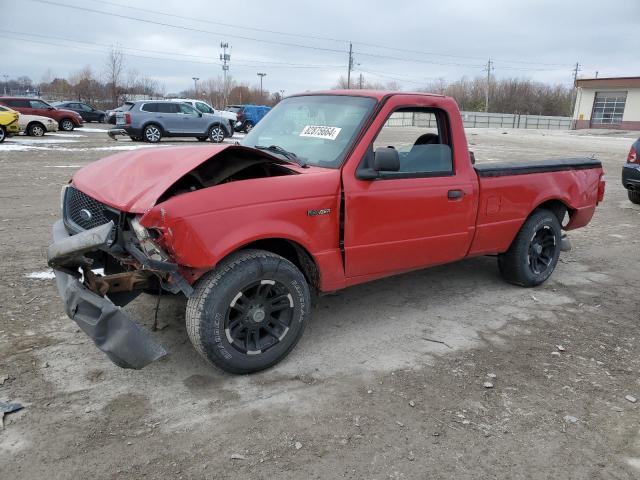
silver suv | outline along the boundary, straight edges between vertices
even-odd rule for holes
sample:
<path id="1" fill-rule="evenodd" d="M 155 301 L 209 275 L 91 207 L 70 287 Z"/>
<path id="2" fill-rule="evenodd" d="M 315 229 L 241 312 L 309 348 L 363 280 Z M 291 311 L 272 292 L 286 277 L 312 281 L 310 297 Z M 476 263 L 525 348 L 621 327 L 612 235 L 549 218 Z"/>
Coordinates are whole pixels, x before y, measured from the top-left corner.
<path id="1" fill-rule="evenodd" d="M 134 142 L 143 140 L 152 143 L 157 143 L 164 137 L 195 137 L 200 141 L 210 140 L 215 143 L 221 143 L 225 137 L 230 137 L 231 133 L 228 122 L 218 115 L 202 113 L 187 104 L 168 101 L 137 101 L 132 104 L 130 109 L 116 112 L 116 127 L 107 132 L 112 139 L 119 135 L 129 136 Z"/>

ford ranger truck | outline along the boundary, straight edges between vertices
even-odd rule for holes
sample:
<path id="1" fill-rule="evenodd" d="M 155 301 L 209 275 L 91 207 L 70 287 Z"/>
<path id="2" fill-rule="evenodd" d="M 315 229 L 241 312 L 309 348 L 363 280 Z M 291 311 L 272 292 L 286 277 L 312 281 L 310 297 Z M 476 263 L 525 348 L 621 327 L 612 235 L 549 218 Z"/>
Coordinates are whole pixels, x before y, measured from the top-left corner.
<path id="1" fill-rule="evenodd" d="M 266 369 L 283 359 L 297 344 L 310 318 L 314 296 L 384 277 L 482 255 L 497 255 L 498 271 L 507 282 L 532 288 L 547 280 L 556 267 L 560 253 L 570 246 L 563 232 L 586 226 L 604 195 L 603 170 L 598 159 L 578 158 L 475 164 L 470 154 L 460 113 L 454 99 L 437 95 L 350 90 L 300 94 L 283 100 L 238 144 L 140 149 L 110 156 L 80 169 L 62 190 L 62 218 L 53 225 L 54 243 L 48 248 L 48 263 L 55 271 L 57 286 L 69 317 L 120 367 L 140 368 L 167 354 L 161 343 L 120 308 L 144 292 L 158 295 L 169 292 L 186 296 L 186 329 L 195 348 L 204 358 L 225 371 L 241 374 Z"/>

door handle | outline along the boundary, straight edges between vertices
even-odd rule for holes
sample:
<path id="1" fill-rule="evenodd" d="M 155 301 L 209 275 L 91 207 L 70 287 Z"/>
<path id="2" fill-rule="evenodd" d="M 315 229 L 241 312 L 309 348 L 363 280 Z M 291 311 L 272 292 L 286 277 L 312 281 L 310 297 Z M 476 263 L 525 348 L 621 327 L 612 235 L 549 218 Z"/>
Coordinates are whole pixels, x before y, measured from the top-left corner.
<path id="1" fill-rule="evenodd" d="M 447 195 L 449 200 L 454 200 L 461 199 L 464 195 L 464 191 L 460 190 L 449 190 Z"/>

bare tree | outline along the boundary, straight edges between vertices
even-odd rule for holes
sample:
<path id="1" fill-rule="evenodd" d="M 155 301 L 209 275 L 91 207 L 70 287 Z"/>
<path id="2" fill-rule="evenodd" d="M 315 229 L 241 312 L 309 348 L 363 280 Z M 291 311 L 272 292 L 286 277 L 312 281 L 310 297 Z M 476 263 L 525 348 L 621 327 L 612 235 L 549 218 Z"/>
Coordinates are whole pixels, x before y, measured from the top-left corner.
<path id="1" fill-rule="evenodd" d="M 118 104 L 119 95 L 121 90 L 121 86 L 125 63 L 124 54 L 120 47 L 113 46 L 108 54 L 105 65 L 106 77 L 107 84 L 108 84 L 111 91 L 111 99 L 114 106 Z"/>

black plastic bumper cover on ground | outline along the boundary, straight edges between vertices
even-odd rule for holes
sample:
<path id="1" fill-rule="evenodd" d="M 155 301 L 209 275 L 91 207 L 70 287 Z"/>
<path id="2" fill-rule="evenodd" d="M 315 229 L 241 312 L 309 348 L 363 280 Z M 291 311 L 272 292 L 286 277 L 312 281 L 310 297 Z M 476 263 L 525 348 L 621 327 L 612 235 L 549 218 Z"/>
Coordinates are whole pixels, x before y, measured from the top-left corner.
<path id="1" fill-rule="evenodd" d="M 54 269 L 57 287 L 64 303 L 67 315 L 93 340 L 97 347 L 105 353 L 113 363 L 123 368 L 139 369 L 167 354 L 166 350 L 143 329 L 134 322 L 125 311 L 115 305 L 107 298 L 103 298 L 89 290 L 75 277 L 63 271 Z M 69 236 L 60 219 L 53 227 L 54 245 L 64 241 Z M 55 265 L 55 258 L 49 258 L 49 263 Z M 72 252 L 64 252 L 67 256 Z"/>

